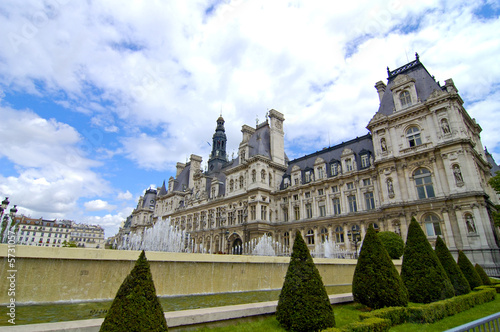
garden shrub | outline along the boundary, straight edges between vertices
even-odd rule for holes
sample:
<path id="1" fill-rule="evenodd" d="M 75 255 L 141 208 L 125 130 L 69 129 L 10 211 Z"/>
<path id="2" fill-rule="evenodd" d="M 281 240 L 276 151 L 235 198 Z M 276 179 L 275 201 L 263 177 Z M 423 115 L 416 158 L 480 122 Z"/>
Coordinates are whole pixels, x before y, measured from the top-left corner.
<path id="1" fill-rule="evenodd" d="M 403 254 L 404 248 L 404 242 L 402 238 L 397 234 L 393 232 L 389 231 L 385 231 L 383 232 L 379 232 L 377 235 L 387 251 L 391 259 L 400 259 Z"/>
<path id="2" fill-rule="evenodd" d="M 336 326 L 333 309 L 331 305 L 325 288 L 318 270 L 315 265 L 308 249 L 300 233 L 301 232 L 297 232 L 293 246 L 290 261 L 282 289 L 280 293 L 276 313 L 276 318 L 282 327 L 290 331 L 317 331 Z"/>
<path id="3" fill-rule="evenodd" d="M 436 242 L 435 252 L 442 265 L 450 280 L 455 291 L 455 295 L 461 295 L 469 293 L 471 289 L 468 282 L 457 263 L 456 263 L 454 259 L 443 240 L 438 235 Z"/>
<path id="4" fill-rule="evenodd" d="M 163 310 L 157 296 L 151 273 L 149 264 L 146 258 L 144 250 L 142 251 L 134 267 L 130 273 L 125 279 L 120 287 L 102 324 L 100 330 L 105 332 L 112 331 L 120 332 L 125 331 L 168 331 L 168 329 Z"/>
<path id="5" fill-rule="evenodd" d="M 389 307 L 376 310 L 366 313 L 360 314 L 360 319 L 363 320 L 376 317 L 386 319 L 390 321 L 392 326 L 402 324 L 407 322 L 420 323 L 432 323 L 444 318 L 467 310 L 477 305 L 495 300 L 496 293 L 492 288 L 487 289 L 467 294 L 436 302 L 430 303 L 416 307 Z"/>
<path id="6" fill-rule="evenodd" d="M 392 261 L 375 231 L 372 225 L 370 225 L 364 239 L 354 274 L 352 284 L 352 293 L 355 301 L 375 309 L 391 306 L 407 306 L 408 302 L 408 293 Z"/>
<path id="7" fill-rule="evenodd" d="M 322 332 L 380 332 L 389 331 L 391 324 L 389 320 L 376 317 L 372 317 L 364 320 L 352 323 L 346 325 L 341 328 L 328 328 Z"/>
<path id="8" fill-rule="evenodd" d="M 457 262 L 464 275 L 468 281 L 471 289 L 475 289 L 474 288 L 482 285 L 483 283 L 481 279 L 481 278 L 472 264 L 465 254 L 460 249 L 458 257 L 458 262 Z"/>
<path id="9" fill-rule="evenodd" d="M 492 285 L 492 283 L 484 270 L 480 265 L 476 263 L 474 267 L 476 271 L 480 277 L 482 281 L 483 285 Z"/>
<path id="10" fill-rule="evenodd" d="M 448 298 L 454 296 L 454 289 L 450 281 L 439 260 L 418 223 L 413 217 L 408 228 L 408 234 L 403 256 L 401 274 L 402 279 L 408 291 L 410 302 L 419 303 L 428 303 Z"/>

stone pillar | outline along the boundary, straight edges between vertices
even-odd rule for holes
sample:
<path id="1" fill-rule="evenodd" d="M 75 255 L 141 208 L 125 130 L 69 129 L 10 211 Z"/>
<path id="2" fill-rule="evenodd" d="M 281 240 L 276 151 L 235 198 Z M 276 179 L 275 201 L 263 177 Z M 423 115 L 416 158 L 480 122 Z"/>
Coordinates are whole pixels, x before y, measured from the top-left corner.
<path id="1" fill-rule="evenodd" d="M 345 246 L 346 250 L 350 250 L 351 248 L 351 246 L 350 241 L 348 236 L 349 226 L 349 225 L 345 223 L 343 224 L 344 236 Z"/>
<path id="2" fill-rule="evenodd" d="M 450 220 L 447 209 L 442 211 L 445 226 L 446 236 L 446 241 L 449 250 L 456 250 L 456 246 L 453 234 L 453 231 Z"/>

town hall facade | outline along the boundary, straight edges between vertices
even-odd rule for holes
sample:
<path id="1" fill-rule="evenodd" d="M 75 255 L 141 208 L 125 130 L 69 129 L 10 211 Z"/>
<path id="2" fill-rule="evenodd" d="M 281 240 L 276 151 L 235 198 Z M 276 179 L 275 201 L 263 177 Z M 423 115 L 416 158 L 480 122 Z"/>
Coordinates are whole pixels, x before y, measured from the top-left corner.
<path id="1" fill-rule="evenodd" d="M 177 163 L 177 174 L 157 189 L 148 189 L 119 233 L 139 233 L 156 223 L 170 221 L 174 226 L 187 231 L 198 246 L 211 253 L 228 253 L 234 247 L 266 234 L 285 245 L 292 245 L 295 231 L 300 231 L 310 248 L 329 238 L 345 249 L 353 249 L 353 243 L 363 238 L 370 223 L 379 231 L 392 231 L 406 239 L 407 227 L 414 216 L 433 245 L 438 235 L 442 237 L 454 255 L 461 249 L 476 263 L 482 264 L 489 273 L 498 275 L 500 271 L 499 231 L 492 221 L 491 213 L 499 198 L 487 182 L 498 167 L 489 153 L 484 150 L 480 138 L 481 127 L 467 113 L 452 79 L 448 79 L 442 87 L 428 72 L 417 55 L 415 60 L 393 71 L 388 70 L 387 84 L 379 80 L 375 86 L 381 102 L 378 110 L 368 124 L 369 134 L 310 154 L 294 160 L 288 160 L 284 148 L 284 114 L 270 109 L 266 121 L 254 127 L 243 125 L 237 158 L 229 159 L 226 153 L 227 139 L 222 116 L 218 118 L 206 171 L 201 168 L 202 157 L 192 154 L 188 163 Z"/>

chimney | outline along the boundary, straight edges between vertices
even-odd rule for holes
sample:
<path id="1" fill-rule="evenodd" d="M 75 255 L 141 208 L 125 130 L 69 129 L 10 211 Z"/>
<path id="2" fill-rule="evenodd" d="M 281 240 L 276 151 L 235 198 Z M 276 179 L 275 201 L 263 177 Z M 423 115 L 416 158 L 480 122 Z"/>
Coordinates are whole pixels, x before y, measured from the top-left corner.
<path id="1" fill-rule="evenodd" d="M 386 86 L 382 81 L 378 81 L 375 85 L 375 87 L 377 90 L 379 96 L 379 100 L 381 103 L 386 87 Z"/>

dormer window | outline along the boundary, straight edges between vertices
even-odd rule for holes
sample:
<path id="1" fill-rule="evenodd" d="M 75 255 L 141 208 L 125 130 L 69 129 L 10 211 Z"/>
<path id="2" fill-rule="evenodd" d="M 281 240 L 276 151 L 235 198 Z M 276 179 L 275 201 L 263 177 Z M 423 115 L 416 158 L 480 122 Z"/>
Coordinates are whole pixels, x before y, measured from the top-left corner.
<path id="1" fill-rule="evenodd" d="M 306 171 L 304 175 L 305 184 L 306 183 L 312 182 L 311 181 L 311 171 Z"/>
<path id="2" fill-rule="evenodd" d="M 409 92 L 410 91 L 405 90 L 404 91 L 400 93 L 399 97 L 401 105 L 402 108 L 410 106 L 412 103 L 411 96 Z"/>
<path id="3" fill-rule="evenodd" d="M 331 176 L 337 176 L 338 174 L 338 165 L 337 163 L 333 163 L 332 165 L 331 163 Z"/>
<path id="4" fill-rule="evenodd" d="M 370 166 L 369 154 L 365 154 L 361 155 L 361 168 L 366 168 Z"/>
<path id="5" fill-rule="evenodd" d="M 415 126 L 411 127 L 406 131 L 407 140 L 408 138 L 409 147 L 412 147 L 417 146 L 422 144 L 419 128 Z"/>
<path id="6" fill-rule="evenodd" d="M 345 162 L 346 167 L 346 171 L 351 171 L 353 170 L 353 166 L 352 161 L 351 159 L 346 159 Z"/>

